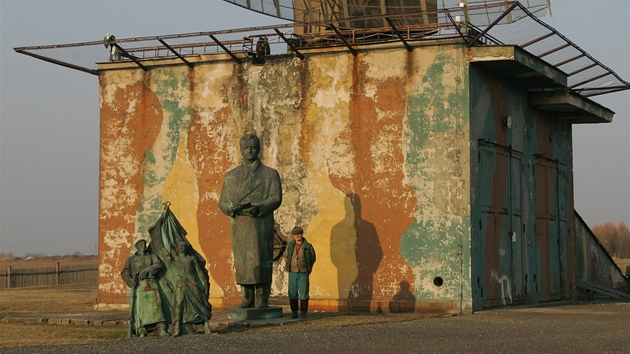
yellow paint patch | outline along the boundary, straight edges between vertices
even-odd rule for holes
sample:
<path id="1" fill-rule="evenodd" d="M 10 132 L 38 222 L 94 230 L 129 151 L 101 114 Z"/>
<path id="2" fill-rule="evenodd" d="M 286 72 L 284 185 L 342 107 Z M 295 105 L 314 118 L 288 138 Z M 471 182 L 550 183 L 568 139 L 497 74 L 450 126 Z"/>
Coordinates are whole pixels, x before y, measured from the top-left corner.
<path id="1" fill-rule="evenodd" d="M 305 133 L 307 141 L 305 163 L 309 172 L 308 182 L 317 206 L 317 213 L 311 221 L 306 230 L 306 235 L 312 235 L 309 239 L 316 249 L 318 260 L 312 274 L 312 284 L 316 284 L 311 290 L 312 296 L 322 298 L 347 298 L 349 286 L 357 276 L 358 269 L 354 255 L 354 245 L 356 241 L 356 232 L 353 226 L 353 214 L 347 214 L 346 195 L 334 186 L 330 179 L 330 174 L 351 177 L 355 172 L 354 157 L 352 146 L 340 138 L 350 126 L 348 98 L 350 97 L 351 67 L 337 57 L 321 60 L 311 67 L 314 86 L 309 92 L 315 93 L 309 102 L 306 112 L 304 126 L 309 128 Z M 331 236 L 335 227 L 347 229 L 341 245 L 334 246 L 350 250 L 346 257 L 333 259 L 332 253 L 336 251 L 331 249 Z M 331 66 L 337 69 L 331 71 Z"/>

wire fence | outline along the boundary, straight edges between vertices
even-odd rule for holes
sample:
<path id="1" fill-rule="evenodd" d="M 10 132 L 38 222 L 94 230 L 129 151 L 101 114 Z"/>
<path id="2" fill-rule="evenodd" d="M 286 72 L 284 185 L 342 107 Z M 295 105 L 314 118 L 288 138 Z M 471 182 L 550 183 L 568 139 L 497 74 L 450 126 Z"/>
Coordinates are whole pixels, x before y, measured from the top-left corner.
<path id="1" fill-rule="evenodd" d="M 96 262 L 89 264 L 80 264 L 62 265 L 61 262 L 57 262 L 53 266 L 33 268 L 14 268 L 10 266 L 6 269 L 0 271 L 0 289 L 16 288 L 38 286 L 50 286 L 79 284 L 92 284 L 96 285 L 98 280 L 98 266 Z"/>

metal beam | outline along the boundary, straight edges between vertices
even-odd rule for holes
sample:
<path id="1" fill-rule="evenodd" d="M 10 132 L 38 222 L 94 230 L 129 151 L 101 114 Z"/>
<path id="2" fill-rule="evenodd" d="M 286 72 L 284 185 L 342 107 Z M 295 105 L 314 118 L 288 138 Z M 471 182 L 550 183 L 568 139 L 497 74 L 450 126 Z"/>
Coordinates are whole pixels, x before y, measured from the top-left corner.
<path id="1" fill-rule="evenodd" d="M 139 62 L 138 58 L 130 54 L 116 43 L 111 44 L 111 46 L 115 46 L 115 47 L 122 52 L 123 56 L 130 59 L 131 60 L 141 68 L 145 71 L 148 71 L 148 68 Z"/>
<path id="2" fill-rule="evenodd" d="M 404 45 L 408 52 L 414 51 L 413 50 L 413 49 L 405 40 L 400 32 L 396 27 L 389 17 L 387 17 L 385 18 L 388 24 L 390 25 L 394 32 L 398 37 Z"/>
<path id="3" fill-rule="evenodd" d="M 158 39 L 160 43 L 161 43 L 169 50 L 175 55 L 182 61 L 190 68 L 193 68 L 193 65 L 189 62 L 180 54 L 173 48 L 169 45 L 163 40 L 162 39 Z"/>
<path id="4" fill-rule="evenodd" d="M 567 74 L 568 76 L 572 76 L 579 73 L 590 69 L 597 66 L 596 62 L 595 64 L 594 62 L 593 64 L 586 66 Z"/>
<path id="5" fill-rule="evenodd" d="M 591 82 L 592 82 L 601 78 L 612 75 L 611 73 L 607 72 L 597 76 L 570 86 L 569 88 L 571 89 L 575 89 L 575 88 L 588 83 Z"/>
<path id="6" fill-rule="evenodd" d="M 515 2 L 494 21 L 484 30 L 477 35 L 477 36 L 466 46 L 471 47 L 482 37 L 491 29 L 512 11 L 515 7 L 519 5 L 519 3 Z"/>
<path id="7" fill-rule="evenodd" d="M 543 36 L 541 36 L 529 42 L 525 43 L 521 45 L 521 48 L 524 48 L 540 41 L 553 36 L 556 34 L 553 32 L 551 32 Z"/>
<path id="8" fill-rule="evenodd" d="M 353 56 L 357 56 L 358 53 L 351 45 L 347 40 L 334 25 L 332 23 L 329 25 L 337 35 L 344 43 L 349 49 L 353 55 Z"/>
<path id="9" fill-rule="evenodd" d="M 586 56 L 582 53 L 578 55 L 560 62 L 554 65 L 554 66 L 559 68 L 559 67 L 568 63 L 576 60 Z"/>
<path id="10" fill-rule="evenodd" d="M 279 0 L 274 0 L 273 2 L 276 9 L 276 15 L 278 18 L 282 18 L 281 13 L 280 7 Z"/>
<path id="11" fill-rule="evenodd" d="M 540 58 L 542 58 L 546 56 L 561 50 L 570 46 L 570 45 L 571 44 L 567 43 L 563 45 L 555 48 L 546 52 L 543 53 L 537 56 Z"/>
<path id="12" fill-rule="evenodd" d="M 17 48 L 14 50 L 18 53 L 23 54 L 51 63 L 65 67 L 85 72 L 95 75 L 99 75 L 99 70 L 93 70 L 82 67 L 53 59 L 47 57 L 32 53 Z"/>
<path id="13" fill-rule="evenodd" d="M 218 45 L 228 54 L 239 64 L 242 64 L 242 61 L 233 53 L 218 40 L 214 35 L 210 34 L 210 38 Z"/>
<path id="14" fill-rule="evenodd" d="M 299 51 L 293 44 L 293 43 L 286 38 L 278 29 L 274 29 L 275 31 L 284 41 L 291 49 L 294 53 L 295 52 L 298 57 L 302 60 L 304 60 L 304 55 L 301 53 Z"/>

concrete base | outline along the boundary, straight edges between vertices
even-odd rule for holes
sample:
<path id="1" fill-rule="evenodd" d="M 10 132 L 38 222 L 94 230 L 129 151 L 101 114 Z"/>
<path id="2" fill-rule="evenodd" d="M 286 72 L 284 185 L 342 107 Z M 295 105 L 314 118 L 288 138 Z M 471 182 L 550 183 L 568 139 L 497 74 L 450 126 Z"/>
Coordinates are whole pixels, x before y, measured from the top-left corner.
<path id="1" fill-rule="evenodd" d="M 251 308 L 246 308 L 244 309 L 240 308 L 228 309 L 228 319 L 233 320 L 251 320 L 268 319 L 279 318 L 283 315 L 281 307 L 270 307 L 265 309 Z"/>

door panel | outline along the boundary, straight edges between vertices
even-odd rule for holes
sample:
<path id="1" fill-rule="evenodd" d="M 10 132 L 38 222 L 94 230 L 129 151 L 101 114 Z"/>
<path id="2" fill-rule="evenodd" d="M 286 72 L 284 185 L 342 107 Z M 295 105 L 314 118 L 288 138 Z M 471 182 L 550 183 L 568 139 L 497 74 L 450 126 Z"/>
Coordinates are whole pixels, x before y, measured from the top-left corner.
<path id="1" fill-rule="evenodd" d="M 480 224 L 483 254 L 483 278 L 481 295 L 483 307 L 488 307 L 525 302 L 525 288 L 523 272 L 523 262 L 522 211 L 522 161 L 521 154 L 506 147 L 490 144 L 481 143 L 479 155 L 480 175 L 478 193 L 482 195 L 481 202 L 482 207 Z"/>
<path id="2" fill-rule="evenodd" d="M 556 161 L 540 157 L 536 161 L 535 175 L 536 187 L 536 245 L 538 250 L 539 264 L 537 278 L 537 298 L 541 301 L 557 300 L 568 297 L 566 260 L 567 262 L 567 244 L 566 240 L 568 211 L 568 168 Z"/>

